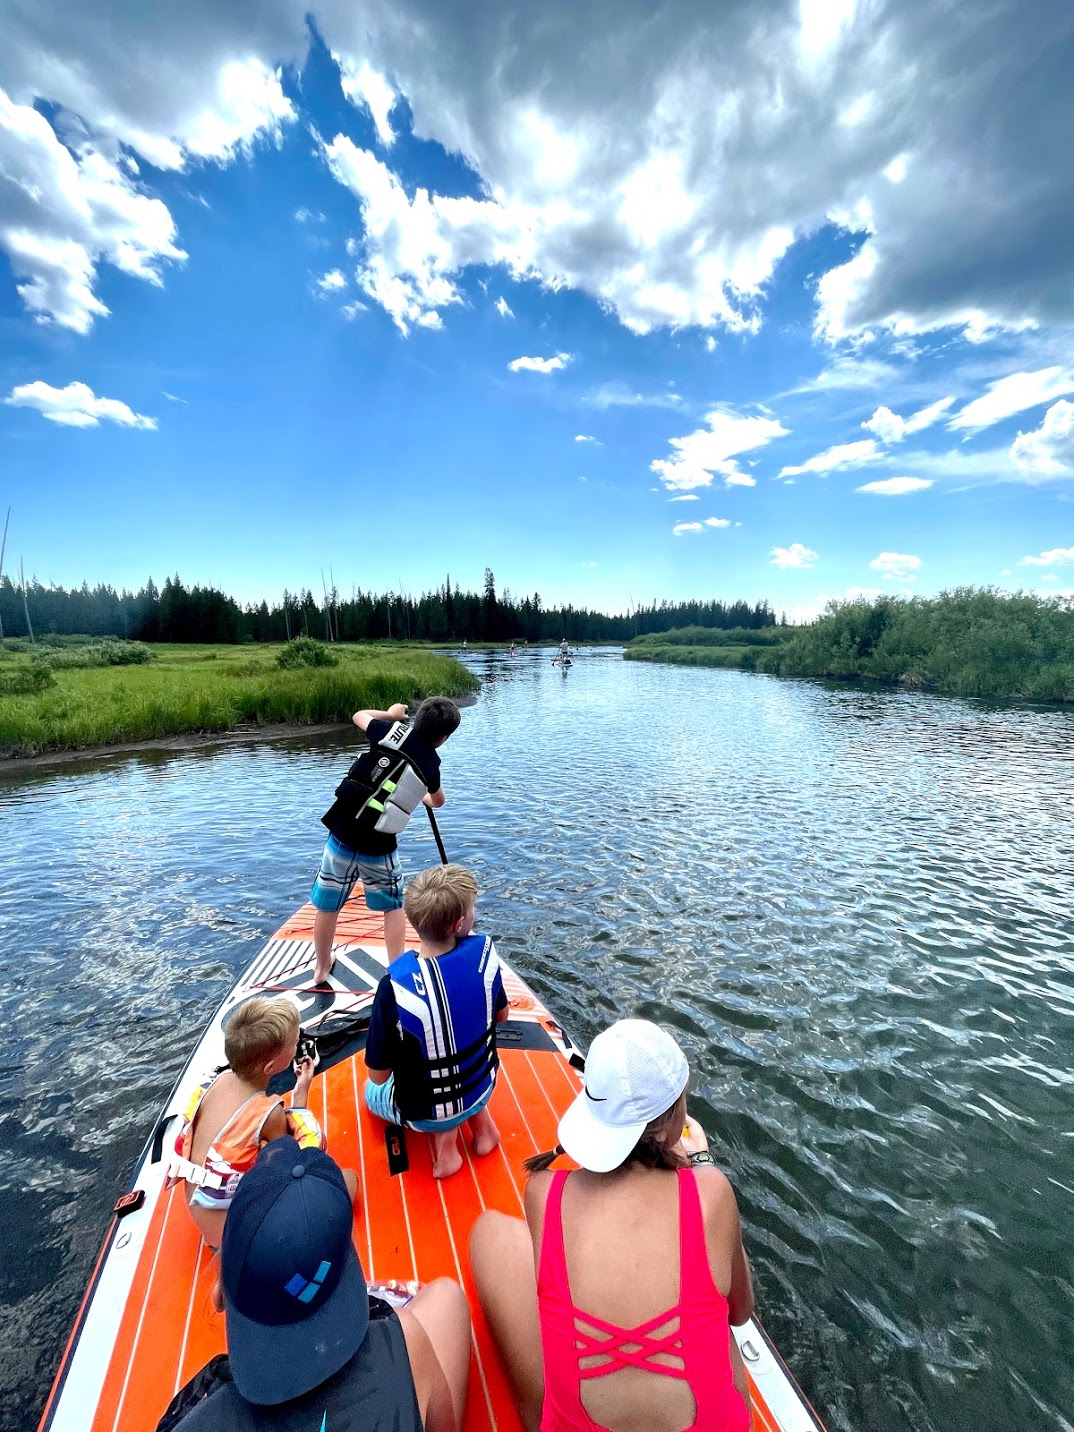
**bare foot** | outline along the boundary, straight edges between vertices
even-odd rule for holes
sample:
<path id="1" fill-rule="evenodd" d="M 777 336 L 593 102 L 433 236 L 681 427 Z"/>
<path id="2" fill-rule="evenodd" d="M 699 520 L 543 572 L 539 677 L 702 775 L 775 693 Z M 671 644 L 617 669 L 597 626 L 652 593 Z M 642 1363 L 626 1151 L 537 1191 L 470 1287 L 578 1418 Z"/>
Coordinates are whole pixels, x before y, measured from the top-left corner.
<path id="1" fill-rule="evenodd" d="M 483 1157 L 493 1152 L 501 1142 L 500 1134 L 486 1107 L 468 1121 L 472 1138 L 474 1154 L 479 1157 Z"/>
<path id="2" fill-rule="evenodd" d="M 358 1177 L 355 1171 L 349 1168 L 345 1168 L 341 1170 L 354 1210 L 361 1208 L 362 1197 Z"/>
<path id="3" fill-rule="evenodd" d="M 330 957 L 323 968 L 319 962 L 315 964 L 314 973 L 314 986 L 326 985 L 335 963 L 334 957 Z"/>
<path id="4" fill-rule="evenodd" d="M 463 1159 L 459 1146 L 458 1131 L 453 1129 L 443 1134 L 433 1134 L 433 1176 L 437 1179 L 446 1179 L 457 1173 L 463 1167 Z"/>

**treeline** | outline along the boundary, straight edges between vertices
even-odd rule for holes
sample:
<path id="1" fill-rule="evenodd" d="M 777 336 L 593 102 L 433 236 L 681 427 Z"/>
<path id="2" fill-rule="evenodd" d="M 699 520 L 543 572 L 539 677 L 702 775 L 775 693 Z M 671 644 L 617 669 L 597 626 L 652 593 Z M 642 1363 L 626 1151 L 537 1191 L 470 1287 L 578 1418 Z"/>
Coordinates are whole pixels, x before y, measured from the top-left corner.
<path id="1" fill-rule="evenodd" d="M 774 624 L 777 618 L 767 602 L 659 602 L 615 616 L 569 605 L 545 607 L 539 594 L 515 599 L 508 590 L 498 595 L 493 573 L 486 569 L 483 590 L 475 593 L 453 586 L 449 575 L 440 589 L 417 596 L 355 592 L 348 598 L 327 588 L 319 601 L 312 591 L 285 592 L 282 602 L 242 605 L 213 587 L 185 587 L 177 574 L 158 588 L 151 578 L 137 594 L 103 585 L 70 589 L 28 581 L 25 591 L 6 577 L 0 578 L 0 622 L 5 638 L 81 634 L 152 642 L 229 644 L 243 642 L 283 642 L 300 635 L 331 641 L 421 640 L 437 642 L 486 641 L 575 642 L 626 642 L 637 636 L 686 626 L 759 630 Z"/>
<path id="2" fill-rule="evenodd" d="M 1051 701 L 1074 701 L 1074 602 L 1022 593 L 1011 596 L 991 589 L 958 588 L 933 598 L 885 599 L 834 604 L 811 626 L 798 629 L 785 643 L 761 655 L 755 668 L 783 675 L 874 680 L 963 696 L 1010 697 Z"/>

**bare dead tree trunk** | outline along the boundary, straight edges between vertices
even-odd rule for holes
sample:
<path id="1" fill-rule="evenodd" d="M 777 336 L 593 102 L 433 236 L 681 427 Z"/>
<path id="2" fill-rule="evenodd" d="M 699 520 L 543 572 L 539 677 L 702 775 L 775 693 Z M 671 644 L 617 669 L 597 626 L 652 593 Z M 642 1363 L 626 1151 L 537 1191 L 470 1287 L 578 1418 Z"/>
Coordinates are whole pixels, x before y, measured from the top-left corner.
<path id="1" fill-rule="evenodd" d="M 0 578 L 2 578 L 4 553 L 6 549 L 6 541 L 11 509 L 9 505 L 6 517 L 2 542 L 0 542 Z M 0 642 L 3 642 L 3 636 L 2 617 L 0 617 Z"/>
<path id="2" fill-rule="evenodd" d="M 35 644 L 35 639 L 29 612 L 23 566 L 23 560 L 20 554 L 20 581 L 23 599 L 24 611 L 31 644 Z"/>

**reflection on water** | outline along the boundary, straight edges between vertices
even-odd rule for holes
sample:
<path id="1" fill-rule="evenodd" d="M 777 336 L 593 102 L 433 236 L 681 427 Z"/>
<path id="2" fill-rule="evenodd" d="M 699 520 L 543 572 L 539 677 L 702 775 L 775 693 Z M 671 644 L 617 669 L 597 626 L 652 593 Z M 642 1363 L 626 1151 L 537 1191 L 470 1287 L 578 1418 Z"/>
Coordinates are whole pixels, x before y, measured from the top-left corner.
<path id="1" fill-rule="evenodd" d="M 449 856 L 474 866 L 482 888 L 479 922 L 582 1040 L 626 1012 L 673 1023 L 692 1061 L 694 1101 L 738 1190 L 764 1319 L 832 1430 L 994 1432 L 1013 1426 L 1073 1425 L 1074 1378 L 1065 1335 L 1074 1320 L 1072 1117 L 1074 1073 L 1073 715 L 1059 711 L 994 708 L 914 694 L 834 689 L 731 672 L 656 668 L 584 651 L 567 673 L 529 650 L 516 657 L 470 653 L 484 692 L 443 754 L 448 803 L 439 820 Z M 3 967 L 10 1033 L 0 1084 L 0 1218 L 8 1236 L 0 1288 L 0 1394 L 13 1427 L 33 1424 L 61 1350 L 112 1203 L 197 1032 L 258 945 L 306 895 L 324 833 L 318 822 L 354 746 L 346 731 L 313 741 L 119 757 L 12 776 L 1 787 L 0 893 L 6 915 Z M 417 821 L 401 846 L 406 869 L 437 859 L 428 829 Z"/>

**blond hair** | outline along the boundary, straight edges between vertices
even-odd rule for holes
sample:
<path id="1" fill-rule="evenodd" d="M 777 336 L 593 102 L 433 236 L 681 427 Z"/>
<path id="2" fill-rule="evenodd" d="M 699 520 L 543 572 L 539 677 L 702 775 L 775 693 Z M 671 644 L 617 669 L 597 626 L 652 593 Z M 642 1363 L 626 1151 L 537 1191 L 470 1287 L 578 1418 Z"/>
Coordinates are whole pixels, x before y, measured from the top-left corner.
<path id="1" fill-rule="evenodd" d="M 422 939 L 440 943 L 449 939 L 455 926 L 476 903 L 478 888 L 473 873 L 458 864 L 447 864 L 428 868 L 420 872 L 406 886 L 404 900 L 406 914 Z"/>
<path id="2" fill-rule="evenodd" d="M 286 1044 L 298 1032 L 299 1016 L 296 1007 L 288 998 L 254 996 L 240 1005 L 226 1025 L 224 1044 L 225 1056 L 232 1071 L 249 1084 L 260 1082 L 266 1064 L 279 1054 Z"/>

